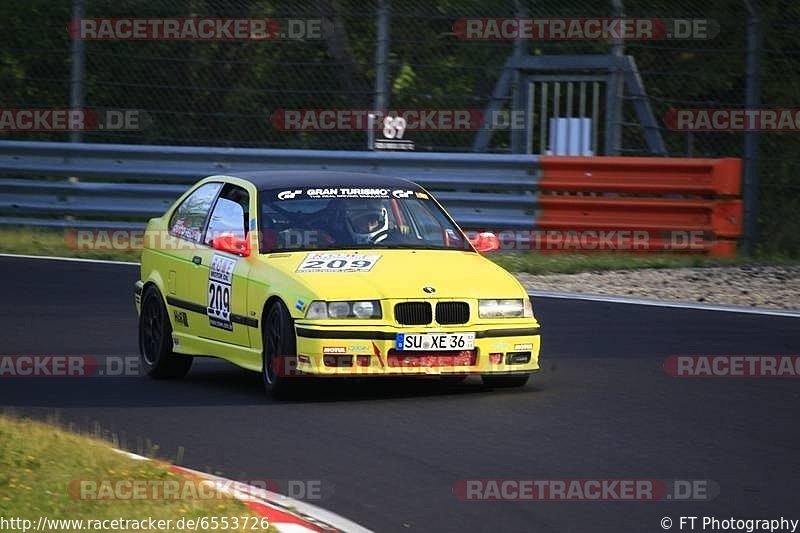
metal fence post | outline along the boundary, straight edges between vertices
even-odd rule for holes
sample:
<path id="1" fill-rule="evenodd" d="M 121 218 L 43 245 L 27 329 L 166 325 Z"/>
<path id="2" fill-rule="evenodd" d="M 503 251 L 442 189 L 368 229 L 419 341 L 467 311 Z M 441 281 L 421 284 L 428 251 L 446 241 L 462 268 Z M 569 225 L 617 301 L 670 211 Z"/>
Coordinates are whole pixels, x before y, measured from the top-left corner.
<path id="1" fill-rule="evenodd" d="M 622 70 L 622 62 L 620 61 L 611 75 L 607 89 L 608 93 L 607 97 L 606 128 L 605 155 L 617 155 L 621 152 L 622 136 L 622 110 L 624 94 L 624 76 Z M 624 18 L 624 8 L 622 0 L 611 0 L 612 18 Z M 618 57 L 624 56 L 624 42 L 616 37 L 611 43 L 611 55 Z"/>
<path id="2" fill-rule="evenodd" d="M 385 110 L 388 105 L 388 73 L 389 31 L 391 7 L 391 0 L 378 0 L 377 4 L 376 19 L 376 29 L 377 37 L 375 59 L 375 95 L 374 106 L 375 110 Z"/>
<path id="3" fill-rule="evenodd" d="M 743 254 L 750 256 L 754 254 L 758 240 L 758 204 L 759 186 L 758 165 L 760 132 L 756 131 L 746 131 L 744 138 L 743 187 L 744 213 L 744 227 Z M 762 50 L 762 38 L 759 0 L 744 0 L 747 11 L 746 85 L 745 105 L 746 109 L 757 109 L 761 106 L 760 83 L 760 58 Z"/>
<path id="4" fill-rule="evenodd" d="M 512 78 L 510 111 L 509 116 L 509 121 L 511 144 L 511 152 L 515 154 L 525 153 L 525 130 L 518 128 L 518 115 L 525 107 L 525 91 L 523 87 L 524 79 L 523 75 L 520 69 L 515 67 Z M 513 44 L 513 50 L 512 55 L 515 65 L 520 61 L 526 50 L 525 42 L 521 39 L 516 39 Z M 518 0 L 515 1 L 515 16 L 520 19 L 527 18 L 527 12 Z M 487 117 L 490 121 L 494 117 Z"/>
<path id="5" fill-rule="evenodd" d="M 71 62 L 69 107 L 72 109 L 80 109 L 84 107 L 85 58 L 85 43 L 82 39 L 73 37 L 70 50 Z M 72 5 L 72 20 L 75 21 L 84 18 L 85 12 L 85 0 L 73 0 Z M 81 142 L 82 138 L 82 131 L 72 131 L 70 134 L 70 142 Z"/>

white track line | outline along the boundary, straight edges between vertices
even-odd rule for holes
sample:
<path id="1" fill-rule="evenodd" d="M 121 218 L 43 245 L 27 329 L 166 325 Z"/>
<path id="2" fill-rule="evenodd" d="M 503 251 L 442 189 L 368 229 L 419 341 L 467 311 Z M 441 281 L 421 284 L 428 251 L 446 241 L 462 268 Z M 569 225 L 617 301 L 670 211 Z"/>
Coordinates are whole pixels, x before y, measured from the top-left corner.
<path id="1" fill-rule="evenodd" d="M 764 315 L 800 318 L 800 311 L 762 308 L 755 308 L 740 306 L 731 306 L 711 304 L 704 304 L 682 301 L 671 301 L 632 297 L 624 297 L 608 295 L 587 293 L 573 293 L 535 290 L 528 290 L 530 296 L 546 298 L 579 300 L 658 307 L 677 308 L 709 311 Z"/>
<path id="2" fill-rule="evenodd" d="M 709 311 L 737 313 L 800 318 L 800 311 L 762 308 L 755 308 L 740 306 L 731 306 L 711 304 L 702 304 L 691 302 L 662 300 L 632 297 L 626 297 L 588 293 L 573 293 L 552 291 L 528 290 L 529 295 L 536 297 L 590 301 L 657 307 L 688 309 Z M 57 257 L 0 253 L 0 257 L 53 260 L 107 264 L 116 264 L 130 266 L 140 266 L 139 262 L 131 262 L 95 259 Z"/>
<path id="3" fill-rule="evenodd" d="M 183 467 L 168 465 L 172 468 L 176 468 L 186 474 L 193 475 L 212 482 L 218 491 L 228 494 L 241 501 L 251 501 L 263 504 L 273 509 L 290 514 L 310 524 L 319 523 L 336 528 L 339 533 L 373 533 L 372 531 L 348 519 L 320 507 L 277 493 L 225 478 Z M 271 522 L 280 533 L 305 533 L 311 530 L 299 524 L 280 522 Z M 138 461 L 159 461 L 123 450 L 113 449 L 117 453 L 121 454 Z"/>
<path id="4" fill-rule="evenodd" d="M 98 263 L 103 264 L 115 264 L 133 266 L 138 266 L 141 264 L 137 262 L 120 261 L 97 259 L 61 257 L 18 254 L 0 253 L 0 257 L 18 258 L 27 259 L 58 260 L 60 261 L 75 262 Z"/>

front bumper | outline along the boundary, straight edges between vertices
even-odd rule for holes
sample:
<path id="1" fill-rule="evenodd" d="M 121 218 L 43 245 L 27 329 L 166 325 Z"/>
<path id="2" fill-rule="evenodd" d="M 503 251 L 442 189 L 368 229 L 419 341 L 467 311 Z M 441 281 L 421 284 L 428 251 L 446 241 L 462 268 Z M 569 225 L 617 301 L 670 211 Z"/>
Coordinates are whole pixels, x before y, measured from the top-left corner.
<path id="1" fill-rule="evenodd" d="M 320 376 L 361 376 L 494 374 L 531 373 L 539 370 L 540 326 L 534 322 L 529 325 L 502 327 L 495 325 L 477 325 L 453 328 L 397 328 L 389 326 L 379 328 L 318 326 L 299 323 L 296 325 L 297 349 L 296 371 L 300 374 Z M 396 350 L 396 338 L 398 333 L 455 333 L 475 332 L 474 350 L 464 351 L 431 351 L 421 352 Z"/>

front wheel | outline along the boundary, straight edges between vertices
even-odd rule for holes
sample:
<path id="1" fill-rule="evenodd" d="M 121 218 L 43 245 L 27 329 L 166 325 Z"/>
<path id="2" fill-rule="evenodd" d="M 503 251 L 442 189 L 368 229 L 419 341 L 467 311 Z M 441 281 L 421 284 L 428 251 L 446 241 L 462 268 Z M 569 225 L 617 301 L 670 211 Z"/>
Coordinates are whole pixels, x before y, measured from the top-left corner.
<path id="1" fill-rule="evenodd" d="M 277 301 L 269 307 L 264 320 L 262 332 L 263 338 L 263 349 L 262 380 L 266 391 L 276 397 L 280 397 L 288 393 L 293 380 L 289 375 L 293 372 L 296 359 L 296 339 L 293 322 L 288 310 L 282 302 Z"/>
<path id="2" fill-rule="evenodd" d="M 172 330 L 161 294 L 155 286 L 149 286 L 142 296 L 139 320 L 139 345 L 141 360 L 146 373 L 151 377 L 158 379 L 181 378 L 187 374 L 191 367 L 193 360 L 192 356 L 177 355 L 172 352 Z"/>
<path id="3" fill-rule="evenodd" d="M 495 388 L 513 388 L 525 386 L 529 380 L 530 374 L 500 375 L 490 375 L 482 375 L 483 384 L 488 387 Z"/>

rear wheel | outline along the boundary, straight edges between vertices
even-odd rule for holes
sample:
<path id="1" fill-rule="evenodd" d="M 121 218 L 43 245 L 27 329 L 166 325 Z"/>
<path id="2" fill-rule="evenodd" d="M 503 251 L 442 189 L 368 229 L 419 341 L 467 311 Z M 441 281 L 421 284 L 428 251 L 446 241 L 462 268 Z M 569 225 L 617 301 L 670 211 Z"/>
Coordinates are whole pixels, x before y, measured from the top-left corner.
<path id="1" fill-rule="evenodd" d="M 161 294 L 155 286 L 148 286 L 142 296 L 139 320 L 139 345 L 141 360 L 146 373 L 151 377 L 158 379 L 181 378 L 187 374 L 191 367 L 193 360 L 191 356 L 176 355 L 172 351 L 172 330 Z"/>
<path id="2" fill-rule="evenodd" d="M 266 391 L 277 397 L 283 396 L 290 391 L 293 379 L 288 375 L 294 371 L 296 358 L 296 339 L 293 322 L 288 310 L 282 302 L 276 301 L 269 308 L 265 316 L 262 329 L 263 341 L 263 354 L 262 379 Z"/>
<path id="3" fill-rule="evenodd" d="M 529 380 L 530 374 L 517 374 L 515 375 L 483 375 L 482 378 L 484 385 L 494 388 L 513 388 L 525 386 Z"/>

